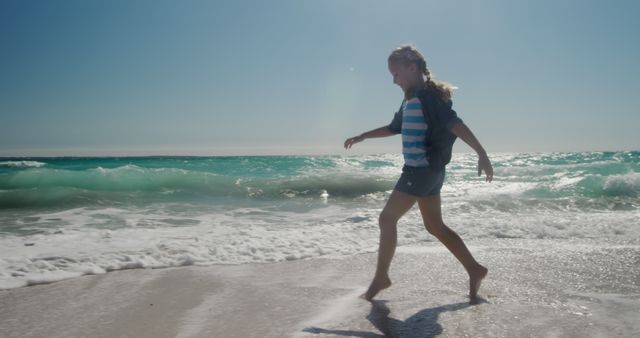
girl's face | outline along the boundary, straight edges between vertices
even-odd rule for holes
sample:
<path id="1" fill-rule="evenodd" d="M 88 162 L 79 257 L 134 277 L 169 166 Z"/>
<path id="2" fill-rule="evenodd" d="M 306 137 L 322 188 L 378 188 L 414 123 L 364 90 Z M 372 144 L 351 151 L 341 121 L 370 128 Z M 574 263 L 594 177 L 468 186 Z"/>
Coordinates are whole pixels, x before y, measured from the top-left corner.
<path id="1" fill-rule="evenodd" d="M 418 70 L 417 65 L 412 63 L 407 65 L 400 62 L 389 62 L 388 66 L 391 74 L 393 78 L 393 83 L 397 85 L 402 88 L 405 93 L 412 88 L 414 88 L 422 84 L 423 80 L 422 74 Z"/>

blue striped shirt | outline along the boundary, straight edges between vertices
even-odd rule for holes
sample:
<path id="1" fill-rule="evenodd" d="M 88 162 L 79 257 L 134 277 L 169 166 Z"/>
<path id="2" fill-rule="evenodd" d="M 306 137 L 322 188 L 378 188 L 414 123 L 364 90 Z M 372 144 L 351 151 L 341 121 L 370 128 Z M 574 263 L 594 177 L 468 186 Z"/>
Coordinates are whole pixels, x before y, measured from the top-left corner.
<path id="1" fill-rule="evenodd" d="M 422 109 L 422 105 L 419 99 L 415 97 L 404 102 L 401 110 L 402 114 L 402 119 L 401 130 L 403 149 L 403 154 L 405 165 L 415 167 L 425 167 L 429 166 L 426 151 L 426 138 L 428 131 L 428 126 L 425 120 Z"/>
<path id="2" fill-rule="evenodd" d="M 403 153 L 405 160 L 405 164 L 411 166 L 426 166 L 439 165 L 437 158 L 433 164 L 426 160 L 433 154 L 427 154 L 426 138 L 431 137 L 448 142 L 445 138 L 451 138 L 446 133 L 451 131 L 452 127 L 457 123 L 463 123 L 452 108 L 452 101 L 442 102 L 436 101 L 421 101 L 416 97 L 403 101 L 399 111 L 395 113 L 392 121 L 388 126 L 388 130 L 394 134 L 402 134 Z M 430 118 L 438 122 L 431 126 L 427 125 L 422 110 L 422 102 L 426 102 L 429 108 Z M 430 94 L 422 98 L 428 100 L 435 100 Z M 438 142 L 435 140 L 430 140 L 430 142 Z"/>

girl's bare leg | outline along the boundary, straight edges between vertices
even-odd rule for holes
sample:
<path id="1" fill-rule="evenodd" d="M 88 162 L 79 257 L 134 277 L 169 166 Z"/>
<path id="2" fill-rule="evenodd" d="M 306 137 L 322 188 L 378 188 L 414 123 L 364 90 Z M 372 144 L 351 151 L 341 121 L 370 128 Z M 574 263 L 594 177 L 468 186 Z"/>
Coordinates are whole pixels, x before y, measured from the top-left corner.
<path id="1" fill-rule="evenodd" d="M 375 276 L 368 289 L 361 297 L 370 300 L 380 291 L 390 286 L 391 281 L 388 275 L 389 267 L 395 252 L 397 241 L 397 222 L 415 203 L 416 197 L 394 190 L 391 195 L 379 217 L 380 237 L 377 266 Z"/>
<path id="2" fill-rule="evenodd" d="M 488 271 L 485 267 L 481 265 L 475 260 L 462 240 L 457 233 L 444 224 L 441 213 L 441 202 L 440 195 L 418 198 L 418 202 L 426 229 L 445 245 L 450 252 L 461 262 L 469 275 L 469 295 L 472 301 L 476 300 L 478 290 L 483 279 L 486 275 Z"/>

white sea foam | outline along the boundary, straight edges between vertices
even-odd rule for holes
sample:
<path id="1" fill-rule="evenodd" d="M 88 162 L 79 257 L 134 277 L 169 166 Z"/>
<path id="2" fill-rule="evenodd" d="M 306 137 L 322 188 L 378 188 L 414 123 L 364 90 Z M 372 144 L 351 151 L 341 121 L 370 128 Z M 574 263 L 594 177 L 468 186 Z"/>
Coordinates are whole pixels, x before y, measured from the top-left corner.
<path id="1" fill-rule="evenodd" d="M 633 172 L 621 175 L 616 175 L 608 176 L 605 181 L 603 188 L 606 192 L 611 193 L 618 195 L 622 195 L 637 196 L 640 194 L 640 173 L 636 172 Z"/>
<path id="2" fill-rule="evenodd" d="M 85 274 L 99 274 L 113 270 L 137 268 L 157 268 L 188 265 L 234 264 L 304 259 L 324 256 L 337 257 L 376 250 L 379 236 L 377 221 L 380 208 L 352 208 L 331 204 L 328 196 L 329 204 L 304 212 L 274 210 L 256 207 L 220 210 L 197 214 L 171 212 L 169 206 L 163 210 L 143 210 L 116 208 L 94 209 L 79 208 L 57 213 L 42 214 L 33 218 L 41 221 L 49 219 L 65 225 L 62 229 L 25 236 L 3 235 L 0 239 L 0 288 L 10 288 L 55 281 Z M 524 212 L 515 217 L 513 213 L 493 210 L 489 213 L 480 209 L 472 209 L 462 213 L 456 212 L 466 202 L 454 200 L 443 206 L 444 220 L 466 239 L 479 238 L 601 238 L 621 236 L 639 238 L 640 215 L 632 211 L 627 212 L 586 214 L 579 212 Z M 400 246 L 435 240 L 424 229 L 420 215 L 415 207 L 398 224 L 398 241 Z"/>
<path id="3" fill-rule="evenodd" d="M 46 165 L 46 163 L 35 161 L 30 161 L 26 160 L 24 161 L 4 161 L 0 162 L 0 167 L 41 167 Z"/>
<path id="4" fill-rule="evenodd" d="M 553 183 L 551 185 L 551 189 L 556 190 L 575 186 L 579 183 L 584 180 L 584 177 L 567 177 L 567 175 L 560 173 L 559 175 L 555 175 L 557 180 Z"/>

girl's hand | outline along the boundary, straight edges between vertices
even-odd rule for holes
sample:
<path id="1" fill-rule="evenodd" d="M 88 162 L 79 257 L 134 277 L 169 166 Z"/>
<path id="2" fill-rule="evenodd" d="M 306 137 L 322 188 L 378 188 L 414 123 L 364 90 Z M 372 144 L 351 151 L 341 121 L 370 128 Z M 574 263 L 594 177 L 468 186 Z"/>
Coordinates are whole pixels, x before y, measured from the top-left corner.
<path id="1" fill-rule="evenodd" d="M 364 141 L 365 138 L 361 135 L 360 135 L 347 139 L 344 143 L 344 148 L 347 149 L 351 148 L 351 146 L 357 143 Z"/>
<path id="2" fill-rule="evenodd" d="M 486 176 L 486 180 L 487 182 L 491 182 L 493 178 L 493 170 L 492 165 L 487 155 L 485 154 L 480 156 L 478 163 L 478 176 L 481 176 L 483 170 L 485 172 Z"/>

